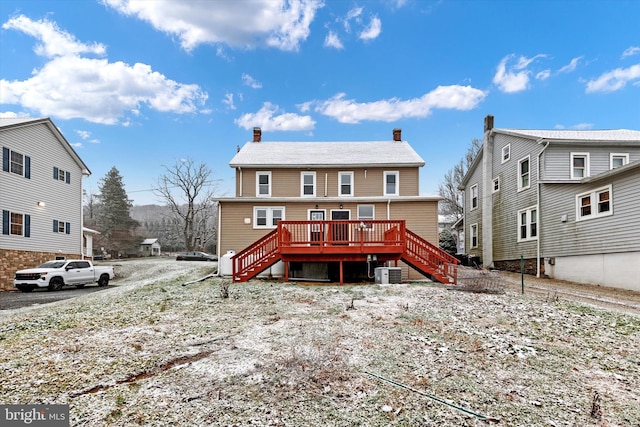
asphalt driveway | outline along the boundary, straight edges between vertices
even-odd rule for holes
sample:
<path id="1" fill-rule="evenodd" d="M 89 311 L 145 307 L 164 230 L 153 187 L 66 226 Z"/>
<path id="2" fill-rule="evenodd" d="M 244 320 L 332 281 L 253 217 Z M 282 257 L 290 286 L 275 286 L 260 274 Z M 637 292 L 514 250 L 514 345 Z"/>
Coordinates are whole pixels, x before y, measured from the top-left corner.
<path id="1" fill-rule="evenodd" d="M 8 291 L 0 292 L 0 310 L 9 310 L 36 305 L 45 304 L 62 300 L 76 298 L 91 293 L 113 288 L 113 284 L 106 287 L 100 287 L 96 285 L 89 285 L 81 289 L 73 287 L 68 287 L 56 292 L 49 291 L 45 288 L 32 291 L 34 292 L 25 293 L 18 291 Z"/>

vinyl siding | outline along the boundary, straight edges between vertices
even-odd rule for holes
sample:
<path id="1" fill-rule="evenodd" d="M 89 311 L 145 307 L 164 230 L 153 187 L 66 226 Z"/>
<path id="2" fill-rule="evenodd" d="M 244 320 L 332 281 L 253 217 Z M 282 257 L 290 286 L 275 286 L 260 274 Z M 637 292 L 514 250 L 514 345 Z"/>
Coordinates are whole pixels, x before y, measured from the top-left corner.
<path id="1" fill-rule="evenodd" d="M 465 188 L 464 195 L 464 208 L 465 216 L 464 220 L 465 246 L 465 253 L 476 256 L 482 256 L 482 198 L 484 194 L 484 189 L 482 183 L 482 165 L 480 162 L 473 171 Z M 471 209 L 471 186 L 478 185 L 478 207 L 475 209 Z M 472 224 L 478 224 L 478 244 L 476 248 L 472 248 L 471 227 Z"/>
<path id="2" fill-rule="evenodd" d="M 271 171 L 271 197 L 301 197 L 300 172 L 316 172 L 316 197 L 324 197 L 326 192 L 326 197 L 338 197 L 338 172 L 354 172 L 354 197 L 383 196 L 384 171 L 399 171 L 399 196 L 419 196 L 419 170 L 416 166 L 406 168 L 350 168 L 290 169 L 286 168 L 278 169 L 242 169 L 242 173 L 236 172 L 237 183 L 242 182 L 242 197 L 256 197 L 256 172 Z M 240 196 L 240 188 L 238 183 L 236 189 L 236 196 Z"/>
<path id="3" fill-rule="evenodd" d="M 600 145 L 597 146 L 593 145 L 587 146 L 550 144 L 543 156 L 543 180 L 571 180 L 571 153 L 589 153 L 590 163 L 590 176 L 594 176 L 610 170 L 610 157 L 611 153 L 629 153 L 629 162 L 640 160 L 640 147 L 620 146 L 608 145 L 604 146 Z"/>
<path id="4" fill-rule="evenodd" d="M 549 257 L 640 251 L 640 242 L 637 231 L 640 227 L 640 218 L 638 211 L 640 204 L 640 173 L 635 169 L 607 180 L 589 184 L 546 184 L 542 186 L 541 201 L 544 211 L 542 218 L 542 235 L 541 248 L 543 257 Z M 612 215 L 598 218 L 576 221 L 576 195 L 604 187 L 611 184 L 612 188 Z M 567 215 L 567 222 L 561 222 L 562 215 Z"/>
<path id="5" fill-rule="evenodd" d="M 35 251 L 48 251 L 81 254 L 82 247 L 82 169 L 44 123 L 32 125 L 0 130 L 0 146 L 7 147 L 31 158 L 31 178 L 27 179 L 12 173 L 0 172 L 0 209 L 30 215 L 30 237 L 0 234 L 0 248 Z M 71 224 L 70 233 L 53 233 L 53 220 L 65 221 Z M 70 183 L 53 179 L 54 167 L 70 172 Z M 45 207 L 37 207 L 37 202 L 45 202 Z"/>
<path id="6" fill-rule="evenodd" d="M 542 147 L 533 140 L 500 134 L 496 134 L 494 138 L 493 165 L 493 178 L 500 177 L 500 191 L 492 194 L 493 218 L 493 256 L 495 261 L 519 259 L 521 255 L 526 258 L 535 257 L 537 252 L 537 242 L 533 240 L 518 242 L 518 211 L 537 205 L 537 168 L 538 153 Z M 529 155 L 530 184 L 528 189 L 518 191 L 519 171 L 519 161 Z M 502 164 L 502 148 L 510 143 L 511 159 Z"/>

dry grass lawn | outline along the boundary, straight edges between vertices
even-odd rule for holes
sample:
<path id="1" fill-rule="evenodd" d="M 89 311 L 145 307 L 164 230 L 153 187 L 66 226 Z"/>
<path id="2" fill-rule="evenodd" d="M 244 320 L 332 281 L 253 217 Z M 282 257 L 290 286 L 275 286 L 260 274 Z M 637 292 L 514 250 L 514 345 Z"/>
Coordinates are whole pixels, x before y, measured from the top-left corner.
<path id="1" fill-rule="evenodd" d="M 212 271 L 209 264 L 130 261 L 117 268 L 119 278 L 112 289 L 74 300 L 0 313 L 0 393 L 3 403 L 69 403 L 72 426 L 176 425 L 181 426 L 464 426 L 487 425 L 520 426 L 640 426 L 640 317 L 597 308 L 551 296 L 522 295 L 509 289 L 502 295 L 451 291 L 432 283 L 354 286 L 305 286 L 257 281 L 229 286 L 229 299 L 221 296 L 221 278 L 181 286 Z"/>

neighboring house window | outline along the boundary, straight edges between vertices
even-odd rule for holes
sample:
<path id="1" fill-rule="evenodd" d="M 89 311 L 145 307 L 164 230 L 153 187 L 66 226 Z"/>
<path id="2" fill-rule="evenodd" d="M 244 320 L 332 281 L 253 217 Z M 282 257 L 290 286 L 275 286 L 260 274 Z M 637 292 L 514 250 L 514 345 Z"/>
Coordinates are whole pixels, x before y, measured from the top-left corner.
<path id="1" fill-rule="evenodd" d="M 399 171 L 384 171 L 384 196 L 392 195 L 396 196 L 399 195 Z"/>
<path id="2" fill-rule="evenodd" d="M 571 179 L 579 179 L 590 176 L 589 165 L 589 153 L 571 153 Z"/>
<path id="3" fill-rule="evenodd" d="M 70 177 L 71 175 L 69 171 L 65 171 L 56 167 L 54 167 L 53 172 L 53 178 L 60 181 L 65 182 L 69 185 L 71 180 Z"/>
<path id="4" fill-rule="evenodd" d="M 70 223 L 68 222 L 61 221 L 57 220 L 53 220 L 53 232 L 56 233 L 70 234 Z"/>
<path id="5" fill-rule="evenodd" d="M 314 197 L 316 194 L 316 172 L 301 172 L 301 197 Z"/>
<path id="6" fill-rule="evenodd" d="M 518 191 L 530 188 L 530 160 L 529 156 L 528 156 L 518 161 Z"/>
<path id="7" fill-rule="evenodd" d="M 599 217 L 612 215 L 613 211 L 612 200 L 612 188 L 610 184 L 609 186 L 600 188 L 587 193 L 584 193 L 577 195 L 577 216 L 576 214 L 577 220 L 591 219 Z"/>
<path id="8" fill-rule="evenodd" d="M 472 224 L 470 227 L 471 247 L 472 248 L 477 248 L 478 246 L 478 224 Z"/>
<path id="9" fill-rule="evenodd" d="M 493 193 L 495 193 L 499 191 L 500 189 L 500 181 L 499 177 L 497 177 L 493 179 Z"/>
<path id="10" fill-rule="evenodd" d="M 537 213 L 537 207 L 534 206 L 523 210 L 518 211 L 518 242 L 522 241 L 533 240 L 537 239 L 537 226 L 538 222 Z"/>
<path id="11" fill-rule="evenodd" d="M 510 144 L 507 144 L 506 146 L 502 148 L 502 158 L 501 163 L 504 163 L 510 160 Z"/>
<path id="12" fill-rule="evenodd" d="M 271 172 L 256 172 L 256 196 L 267 197 L 271 196 Z"/>
<path id="13" fill-rule="evenodd" d="M 3 172 L 9 172 L 14 173 L 18 175 L 23 176 L 28 179 L 30 179 L 30 157 L 14 151 L 6 147 L 3 147 Z"/>
<path id="14" fill-rule="evenodd" d="M 276 228 L 279 220 L 284 220 L 285 207 L 254 207 L 254 228 Z"/>
<path id="15" fill-rule="evenodd" d="M 471 199 L 470 201 L 472 210 L 478 208 L 478 186 L 479 185 L 475 184 L 471 187 L 471 193 L 470 195 Z"/>
<path id="16" fill-rule="evenodd" d="M 339 172 L 339 181 L 338 183 L 339 187 L 338 192 L 339 190 L 339 196 L 354 196 L 353 185 L 353 176 L 354 176 L 353 172 Z"/>
<path id="17" fill-rule="evenodd" d="M 623 166 L 629 163 L 629 154 L 627 153 L 611 153 L 610 156 L 610 169 L 615 169 L 615 168 Z"/>
<path id="18" fill-rule="evenodd" d="M 30 215 L 3 210 L 2 213 L 2 234 L 7 235 L 15 235 L 19 236 L 30 237 Z"/>

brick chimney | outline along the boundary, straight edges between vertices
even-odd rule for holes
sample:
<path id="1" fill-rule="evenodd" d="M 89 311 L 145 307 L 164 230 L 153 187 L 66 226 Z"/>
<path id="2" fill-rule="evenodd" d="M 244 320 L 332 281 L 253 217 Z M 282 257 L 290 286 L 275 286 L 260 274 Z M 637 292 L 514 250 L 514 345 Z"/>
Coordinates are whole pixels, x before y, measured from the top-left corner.
<path id="1" fill-rule="evenodd" d="M 493 129 L 494 125 L 494 116 L 492 115 L 487 115 L 484 120 L 484 132 L 490 131 Z"/>
<path id="2" fill-rule="evenodd" d="M 261 142 L 261 128 L 257 127 L 254 127 L 253 130 L 253 142 Z"/>
<path id="3" fill-rule="evenodd" d="M 393 141 L 402 141 L 401 132 L 402 132 L 401 128 L 394 128 L 393 131 Z"/>

